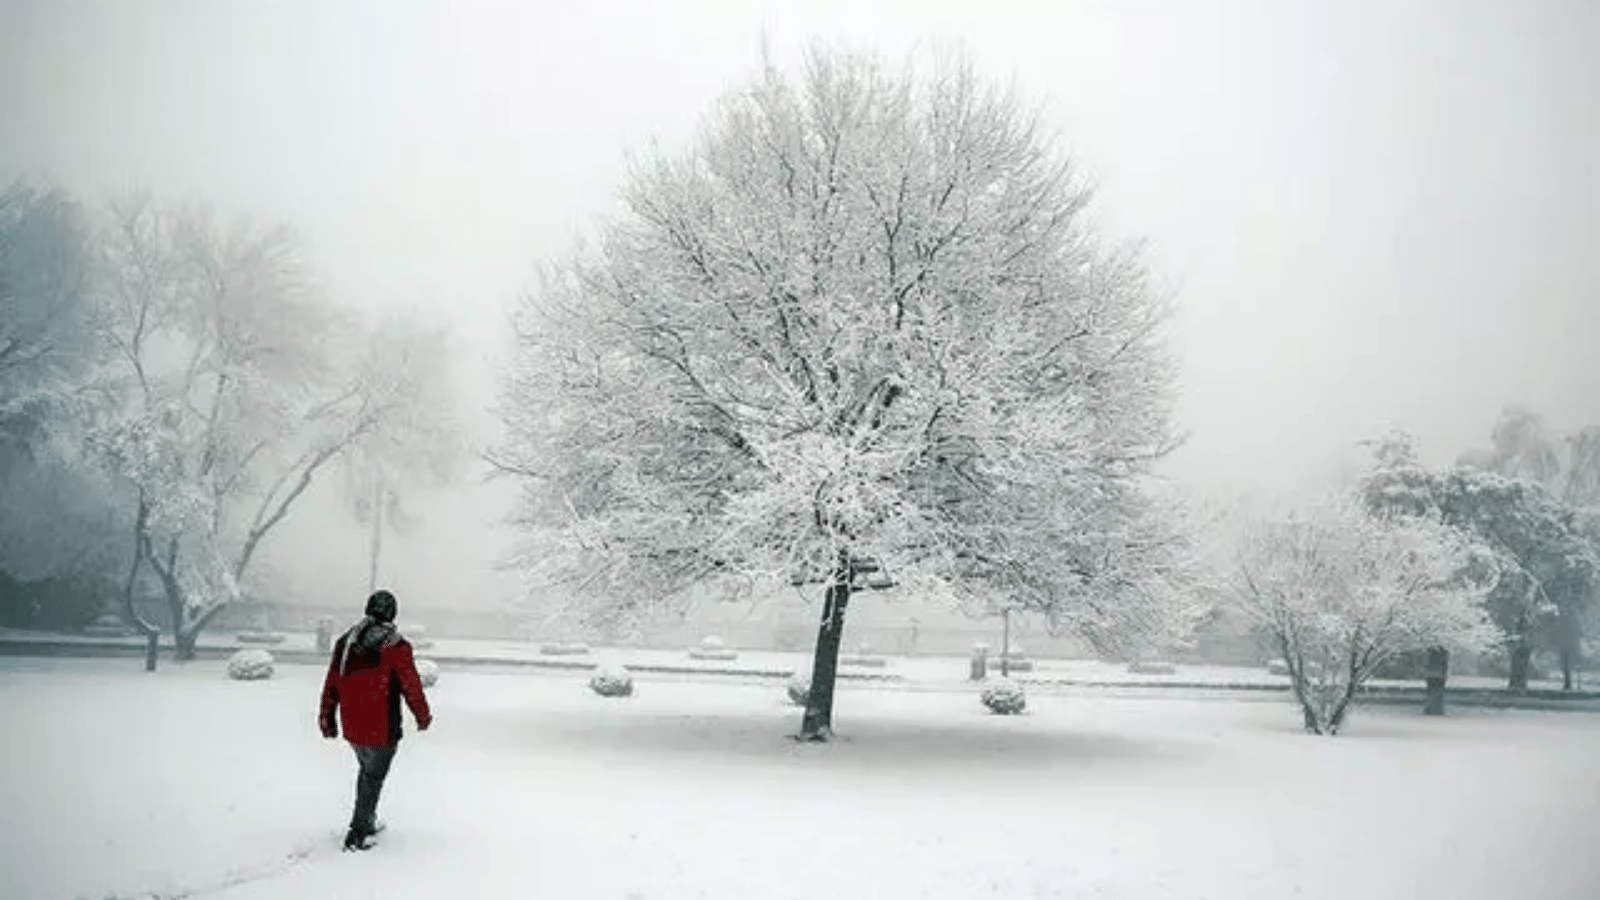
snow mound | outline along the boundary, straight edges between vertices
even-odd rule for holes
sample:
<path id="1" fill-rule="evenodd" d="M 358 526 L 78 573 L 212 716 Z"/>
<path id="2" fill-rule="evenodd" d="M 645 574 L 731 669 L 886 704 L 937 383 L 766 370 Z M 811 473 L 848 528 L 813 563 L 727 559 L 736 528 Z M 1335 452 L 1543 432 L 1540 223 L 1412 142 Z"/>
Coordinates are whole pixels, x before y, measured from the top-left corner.
<path id="1" fill-rule="evenodd" d="M 439 676 L 439 665 L 432 659 L 418 659 L 415 664 L 423 687 L 430 688 L 437 683 Z"/>
<path id="2" fill-rule="evenodd" d="M 586 643 L 580 642 L 547 642 L 540 645 L 539 650 L 540 655 L 551 656 L 584 655 L 589 653 L 590 649 Z"/>
<path id="3" fill-rule="evenodd" d="M 1022 685 L 1007 679 L 1002 679 L 985 686 L 980 695 L 980 700 L 991 712 L 1001 715 L 1012 715 L 1022 713 L 1026 707 L 1026 696 Z"/>
<path id="4" fill-rule="evenodd" d="M 256 648 L 238 650 L 230 658 L 227 665 L 228 678 L 235 680 L 261 680 L 271 678 L 274 672 L 274 660 L 271 654 L 265 650 Z"/>
<path id="5" fill-rule="evenodd" d="M 728 648 L 725 643 L 718 635 L 708 635 L 702 639 L 698 646 L 690 649 L 689 655 L 692 659 L 708 661 L 731 661 L 737 659 L 738 653 Z"/>
<path id="6" fill-rule="evenodd" d="M 602 697 L 628 697 L 634 693 L 634 683 L 632 675 L 623 667 L 613 664 L 608 664 L 600 667 L 588 681 L 588 685 L 593 692 Z"/>

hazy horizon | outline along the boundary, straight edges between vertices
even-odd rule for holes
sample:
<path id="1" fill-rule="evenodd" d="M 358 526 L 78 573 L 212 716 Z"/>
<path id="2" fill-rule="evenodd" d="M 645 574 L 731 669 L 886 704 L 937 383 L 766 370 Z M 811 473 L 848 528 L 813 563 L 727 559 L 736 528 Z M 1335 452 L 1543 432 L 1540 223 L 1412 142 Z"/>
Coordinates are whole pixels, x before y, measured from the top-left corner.
<path id="1" fill-rule="evenodd" d="M 332 295 L 370 310 L 410 303 L 449 317 L 464 343 L 463 375 L 476 408 L 491 403 L 509 307 L 539 262 L 566 252 L 573 236 L 612 205 L 627 147 L 681 142 L 715 98 L 757 73 L 763 40 L 784 67 L 814 38 L 901 56 L 915 45 L 961 43 L 984 72 L 1038 99 L 1100 191 L 1094 214 L 1113 239 L 1148 239 L 1148 263 L 1180 304 L 1172 334 L 1183 361 L 1178 421 L 1193 437 L 1164 469 L 1200 496 L 1274 498 L 1322 485 L 1363 454 L 1357 442 L 1398 426 L 1415 433 L 1427 459 L 1443 462 L 1485 442 L 1502 405 L 1516 401 L 1543 412 L 1558 432 L 1600 422 L 1600 360 L 1587 344 L 1600 330 L 1600 254 L 1592 253 L 1600 212 L 1600 5 L 1583 0 L 1324 3 L 1253 0 L 1156 5 L 868 2 L 553 5 L 417 2 L 112 4 L 0 0 L 0 177 L 53 180 L 93 202 L 134 187 L 296 227 Z M 471 475 L 461 488 L 425 497 L 418 531 L 392 541 L 385 579 L 422 598 L 499 596 L 510 583 L 481 565 L 509 539 L 495 525 L 508 510 L 510 484 L 480 485 Z M 308 590 L 365 587 L 364 537 L 327 496 L 288 522 L 270 556 Z M 493 420 L 480 409 L 474 437 L 492 440 Z"/>

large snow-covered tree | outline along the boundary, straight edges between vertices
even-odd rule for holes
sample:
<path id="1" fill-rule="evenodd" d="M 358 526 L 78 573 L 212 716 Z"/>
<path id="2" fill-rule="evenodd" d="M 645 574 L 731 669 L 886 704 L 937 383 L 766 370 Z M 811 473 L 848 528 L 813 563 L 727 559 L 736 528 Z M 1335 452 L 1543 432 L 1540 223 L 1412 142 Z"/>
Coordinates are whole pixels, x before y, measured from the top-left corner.
<path id="1" fill-rule="evenodd" d="M 1385 518 L 1371 514 L 1360 499 L 1338 493 L 1287 517 L 1252 522 L 1242 531 L 1237 565 L 1240 608 L 1269 634 L 1286 664 L 1307 732 L 1328 735 L 1339 733 L 1362 686 L 1384 662 L 1404 653 L 1441 647 L 1479 649 L 1497 640 L 1481 601 L 1499 573 L 1486 553 L 1453 528 L 1422 516 Z"/>
<path id="2" fill-rule="evenodd" d="M 935 589 L 979 609 L 998 595 L 1088 636 L 1108 652 L 1170 638 L 1188 625 L 1175 583 L 1185 574 L 1186 537 L 1145 482 L 1151 463 L 1175 446 L 1169 411 L 1175 369 L 1160 332 L 1169 310 L 1132 249 L 1099 240 L 1085 215 L 1091 195 L 1038 118 L 959 61 L 892 71 L 864 56 L 815 50 L 797 78 L 768 69 L 717 105 L 690 149 L 640 158 L 627 174 L 623 210 L 600 228 L 598 241 L 553 266 L 520 308 L 519 351 L 503 403 L 509 438 L 495 462 L 525 479 L 524 517 L 541 583 L 561 583 L 592 621 L 637 621 L 687 597 L 690 585 L 725 584 L 739 590 L 771 581 L 821 585 L 822 604 L 811 691 L 800 737 L 824 741 L 832 732 L 833 686 L 845 612 L 853 592 L 887 568 L 902 587 Z"/>
<path id="3" fill-rule="evenodd" d="M 335 462 L 358 447 L 370 457 L 432 425 L 418 421 L 419 399 L 433 389 L 434 368 L 419 356 L 421 342 L 369 330 L 358 318 L 331 305 L 314 287 L 309 268 L 292 232 L 243 222 L 222 224 L 201 208 L 167 206 L 140 196 L 112 205 L 102 244 L 106 299 L 105 338 L 115 348 L 125 376 L 121 406 L 97 425 L 92 445 L 134 493 L 133 539 L 137 553 L 127 580 L 128 612 L 151 636 L 156 628 L 133 609 L 133 588 L 142 565 L 154 574 L 164 595 L 179 658 L 190 658 L 205 623 L 240 595 L 255 552 Z"/>

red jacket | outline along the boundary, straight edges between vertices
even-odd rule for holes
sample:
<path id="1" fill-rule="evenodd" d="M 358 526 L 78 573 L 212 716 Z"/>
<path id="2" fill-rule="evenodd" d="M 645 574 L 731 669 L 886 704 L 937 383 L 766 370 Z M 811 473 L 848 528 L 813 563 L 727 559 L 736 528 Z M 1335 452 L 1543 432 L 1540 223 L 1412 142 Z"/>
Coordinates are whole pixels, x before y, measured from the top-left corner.
<path id="1" fill-rule="evenodd" d="M 338 737 L 340 724 L 349 743 L 365 746 L 383 746 L 399 741 L 402 735 L 400 702 L 402 697 L 416 719 L 418 731 L 426 730 L 431 723 L 432 716 L 415 664 L 411 645 L 390 626 L 374 624 L 366 627 L 368 643 L 351 642 L 356 633 L 363 631 L 366 622 L 340 637 L 335 643 L 321 698 L 319 724 L 324 737 Z M 338 725 L 334 719 L 335 709 L 338 713 Z"/>

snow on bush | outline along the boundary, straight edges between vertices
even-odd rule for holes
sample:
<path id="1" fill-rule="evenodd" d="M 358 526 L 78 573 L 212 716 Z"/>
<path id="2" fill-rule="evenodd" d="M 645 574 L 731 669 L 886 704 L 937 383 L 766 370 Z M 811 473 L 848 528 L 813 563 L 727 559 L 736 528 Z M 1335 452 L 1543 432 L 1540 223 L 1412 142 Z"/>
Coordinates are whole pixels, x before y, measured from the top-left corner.
<path id="1" fill-rule="evenodd" d="M 709 635 L 702 639 L 698 646 L 690 649 L 689 654 L 691 658 L 696 660 L 729 661 L 736 659 L 738 655 L 736 651 L 727 648 L 723 640 L 715 635 Z"/>
<path id="2" fill-rule="evenodd" d="M 589 688 L 602 697 L 628 697 L 634 693 L 634 682 L 631 673 L 619 665 L 612 664 L 601 666 L 588 681 Z"/>
<path id="3" fill-rule="evenodd" d="M 798 706 L 804 706 L 808 703 L 810 691 L 810 680 L 800 675 L 792 675 L 786 683 L 786 694 L 791 704 Z"/>
<path id="4" fill-rule="evenodd" d="M 230 658 L 227 665 L 227 675 L 234 680 L 261 680 L 271 678 L 274 672 L 274 659 L 266 650 L 251 648 L 237 651 Z"/>
<path id="5" fill-rule="evenodd" d="M 1135 674 L 1154 675 L 1166 675 L 1175 674 L 1177 670 L 1175 665 L 1171 662 L 1158 660 L 1135 660 L 1128 665 L 1128 671 Z"/>
<path id="6" fill-rule="evenodd" d="M 407 624 L 403 630 L 403 634 L 414 649 L 424 650 L 433 647 L 434 643 L 429 637 L 425 626 Z"/>
<path id="7" fill-rule="evenodd" d="M 276 644 L 282 643 L 286 636 L 278 632 L 257 631 L 259 632 L 242 632 L 237 635 L 237 641 L 241 643 Z"/>
<path id="8" fill-rule="evenodd" d="M 1025 691 L 1021 685 L 1007 679 L 1000 679 L 986 686 L 980 694 L 980 700 L 992 713 L 1003 715 L 1010 715 L 1022 713 L 1026 707 Z"/>
<path id="9" fill-rule="evenodd" d="M 590 649 L 587 644 L 580 642 L 547 642 L 540 645 L 539 650 L 540 655 L 553 656 L 576 655 L 584 655 L 589 653 Z"/>
<path id="10" fill-rule="evenodd" d="M 430 688 L 437 683 L 439 675 L 439 667 L 436 662 L 430 659 L 418 659 L 415 664 L 422 684 L 424 688 Z"/>

